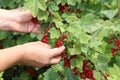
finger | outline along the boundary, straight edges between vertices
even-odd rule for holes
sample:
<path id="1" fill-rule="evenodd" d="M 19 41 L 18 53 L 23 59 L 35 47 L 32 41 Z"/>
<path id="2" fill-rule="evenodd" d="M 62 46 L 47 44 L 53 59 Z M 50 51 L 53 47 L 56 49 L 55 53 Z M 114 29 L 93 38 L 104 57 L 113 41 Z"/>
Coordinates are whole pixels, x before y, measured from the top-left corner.
<path id="1" fill-rule="evenodd" d="M 31 32 L 37 33 L 40 34 L 41 33 L 40 29 L 41 25 L 38 24 L 34 26 Z"/>
<path id="2" fill-rule="evenodd" d="M 51 46 L 45 43 L 41 42 L 41 44 L 45 47 L 50 49 L 51 47 Z"/>
<path id="3" fill-rule="evenodd" d="M 60 59 L 61 61 L 61 56 L 56 56 L 58 57 L 55 57 L 50 60 L 50 64 L 55 64 L 59 63 Z"/>
<path id="4" fill-rule="evenodd" d="M 60 47 L 51 49 L 50 52 L 51 50 L 50 54 L 51 52 L 51 57 L 54 57 L 59 55 L 64 51 L 65 47 L 63 46 Z"/>

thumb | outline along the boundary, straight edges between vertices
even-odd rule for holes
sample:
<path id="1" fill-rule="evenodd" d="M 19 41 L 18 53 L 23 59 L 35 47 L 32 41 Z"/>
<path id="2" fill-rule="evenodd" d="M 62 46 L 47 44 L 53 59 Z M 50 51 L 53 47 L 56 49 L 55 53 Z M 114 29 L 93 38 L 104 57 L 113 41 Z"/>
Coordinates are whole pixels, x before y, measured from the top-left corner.
<path id="1" fill-rule="evenodd" d="M 57 57 L 53 57 L 50 61 L 50 64 L 55 64 L 59 63 L 60 59 L 61 61 L 61 56 L 55 56 Z"/>
<path id="2" fill-rule="evenodd" d="M 51 49 L 51 57 L 54 57 L 59 55 L 65 50 L 65 46 L 61 46 L 61 47 Z"/>

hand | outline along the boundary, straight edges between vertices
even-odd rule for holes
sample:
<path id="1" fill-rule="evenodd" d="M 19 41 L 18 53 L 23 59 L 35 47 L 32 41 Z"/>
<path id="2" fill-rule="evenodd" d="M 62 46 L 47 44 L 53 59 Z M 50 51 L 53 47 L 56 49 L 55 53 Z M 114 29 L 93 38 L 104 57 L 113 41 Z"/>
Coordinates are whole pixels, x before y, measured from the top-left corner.
<path id="1" fill-rule="evenodd" d="M 9 10 L 0 10 L 0 25 L 1 23 L 0 29 L 3 30 L 8 30 L 20 32 L 31 32 L 40 33 L 40 29 L 39 31 L 40 25 L 38 24 L 33 23 L 32 18 L 33 18 L 31 13 L 30 10 L 23 11 L 25 10 L 22 8 L 17 8 L 19 9 Z"/>
<path id="2" fill-rule="evenodd" d="M 23 45 L 24 47 L 23 46 L 24 51 L 23 49 L 24 53 L 23 56 L 20 62 L 23 64 L 31 66 L 35 66 L 40 68 L 50 64 L 57 64 L 61 59 L 61 53 L 64 51 L 65 47 L 64 46 L 57 48 L 50 49 L 52 48 L 47 44 L 43 43 L 39 41 L 37 42 L 35 42 L 27 43 Z"/>

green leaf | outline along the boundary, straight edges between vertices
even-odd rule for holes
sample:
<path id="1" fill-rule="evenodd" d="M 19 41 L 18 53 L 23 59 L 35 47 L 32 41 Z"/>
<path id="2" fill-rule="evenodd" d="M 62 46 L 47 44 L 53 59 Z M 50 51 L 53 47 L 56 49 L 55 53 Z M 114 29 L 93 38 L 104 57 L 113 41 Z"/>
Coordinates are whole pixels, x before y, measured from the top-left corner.
<path id="1" fill-rule="evenodd" d="M 109 73 L 111 76 L 112 77 L 117 79 L 115 80 L 119 80 L 120 78 L 120 73 L 119 75 L 120 69 L 115 63 L 114 66 L 109 68 Z"/>
<path id="2" fill-rule="evenodd" d="M 75 80 L 74 75 L 73 77 L 73 72 L 70 70 L 72 69 L 66 68 L 64 70 L 64 76 L 68 78 L 65 80 Z"/>
<path id="3" fill-rule="evenodd" d="M 17 44 L 22 44 L 30 41 L 31 39 L 29 35 L 22 35 L 24 36 L 19 36 L 17 39 Z"/>
<path id="4" fill-rule="evenodd" d="M 3 80 L 3 77 L 2 79 L 3 75 L 3 72 L 0 72 L 0 80 Z"/>
<path id="5" fill-rule="evenodd" d="M 43 34 L 38 34 L 37 37 L 38 40 L 41 40 L 43 36 Z"/>
<path id="6" fill-rule="evenodd" d="M 108 28 L 104 28 L 98 33 L 97 38 L 99 41 L 103 40 L 104 37 L 108 36 L 109 33 L 110 35 L 110 29 L 109 28 L 107 29 Z"/>
<path id="7" fill-rule="evenodd" d="M 79 44 L 75 44 L 74 43 L 73 48 L 69 49 L 69 50 L 70 53 L 68 54 L 72 54 L 70 55 L 75 54 L 80 54 L 81 50 L 80 46 L 80 42 Z"/>
<path id="8" fill-rule="evenodd" d="M 20 80 L 19 77 L 16 76 L 11 79 L 13 80 Z"/>
<path id="9" fill-rule="evenodd" d="M 6 31 L 0 31 L 0 40 L 6 39 L 5 38 L 8 36 L 8 32 Z"/>
<path id="10" fill-rule="evenodd" d="M 78 34 L 81 30 L 80 23 L 79 21 L 74 21 L 76 22 L 70 22 L 68 27 L 67 30 L 69 32 L 74 34 L 75 35 L 76 31 Z M 77 38 L 78 36 L 79 35 L 76 36 Z"/>
<path id="11" fill-rule="evenodd" d="M 83 66 L 82 62 L 84 59 L 84 58 L 78 55 L 78 56 L 70 61 L 71 63 L 71 68 L 74 68 L 75 66 L 79 68 L 79 70 L 82 70 L 82 64 Z"/>
<path id="12" fill-rule="evenodd" d="M 46 1 L 49 1 L 47 0 L 38 0 L 38 3 L 37 4 L 39 9 L 43 10 L 44 12 L 46 10 L 47 6 L 46 5 Z"/>
<path id="13" fill-rule="evenodd" d="M 68 16 L 67 15 L 66 20 L 68 23 L 75 21 L 79 20 L 78 19 L 76 16 L 70 15 L 72 16 Z"/>
<path id="14" fill-rule="evenodd" d="M 105 10 L 100 13 L 103 13 L 107 18 L 111 19 L 115 17 L 118 13 L 118 9 L 114 9 L 116 10 Z"/>
<path id="15" fill-rule="evenodd" d="M 62 66 L 59 62 L 58 64 L 52 66 L 52 69 L 56 71 L 57 73 L 59 71 L 63 73 L 64 69 L 63 64 Z"/>
<path id="16" fill-rule="evenodd" d="M 29 74 L 25 72 L 24 72 L 20 74 L 19 80 L 24 80 L 22 79 L 26 80 L 30 80 Z"/>
<path id="17" fill-rule="evenodd" d="M 95 37 L 91 39 L 88 45 L 89 45 L 90 48 L 98 47 L 101 43 L 102 42 L 98 39 L 96 38 L 98 37 Z"/>
<path id="18" fill-rule="evenodd" d="M 64 5 L 65 4 L 67 0 L 61 0 L 61 4 Z"/>
<path id="19" fill-rule="evenodd" d="M 59 28 L 61 32 L 64 32 L 65 30 L 63 26 L 65 25 L 60 21 L 56 20 L 55 23 L 56 23 L 56 27 Z"/>
<path id="20" fill-rule="evenodd" d="M 51 69 L 48 69 L 44 74 L 44 79 L 42 80 L 57 80 L 59 77 L 58 73 L 57 73 Z"/>
<path id="21" fill-rule="evenodd" d="M 88 45 L 84 44 L 81 44 L 81 52 L 82 52 L 86 55 L 87 55 L 88 49 Z"/>
<path id="22" fill-rule="evenodd" d="M 59 30 L 55 29 L 56 28 L 52 28 L 48 31 L 50 32 L 50 38 L 52 39 L 61 37 L 60 36 L 60 34 Z"/>
<path id="23" fill-rule="evenodd" d="M 30 9 L 34 17 L 38 17 L 37 16 L 39 12 L 38 13 L 39 9 L 45 11 L 47 7 L 46 4 L 45 0 L 25 0 L 25 1 L 24 5 L 25 9 Z"/>
<path id="24" fill-rule="evenodd" d="M 53 13 L 56 18 L 60 21 L 62 21 L 62 19 L 59 13 L 55 12 Z"/>
<path id="25" fill-rule="evenodd" d="M 120 62 L 119 64 L 120 58 L 119 56 L 117 56 L 115 57 L 116 61 L 116 63 L 120 68 Z"/>
<path id="26" fill-rule="evenodd" d="M 67 3 L 73 6 L 75 6 L 77 1 L 78 0 L 67 0 Z"/>
<path id="27" fill-rule="evenodd" d="M 61 0 L 54 0 L 57 5 L 61 3 Z"/>
<path id="28" fill-rule="evenodd" d="M 103 23 L 103 21 L 97 18 L 92 14 L 88 14 L 84 16 L 83 16 L 81 20 L 81 26 L 84 31 L 90 33 L 92 33 L 98 30 L 102 27 L 101 23 Z"/>
<path id="29" fill-rule="evenodd" d="M 108 70 L 108 64 L 110 61 L 110 57 L 108 55 L 104 54 L 99 54 L 99 56 L 98 57 L 95 65 L 97 70 L 101 70 L 106 71 Z"/>
<path id="30" fill-rule="evenodd" d="M 38 0 L 25 0 L 25 1 L 24 5 L 25 9 L 30 9 L 32 13 L 32 14 L 35 18 L 38 14 Z"/>
<path id="31" fill-rule="evenodd" d="M 80 43 L 88 44 L 88 42 L 91 38 L 91 36 L 87 34 L 83 31 L 80 31 L 79 33 L 79 37 Z"/>
<path id="32" fill-rule="evenodd" d="M 34 33 L 30 33 L 30 37 L 33 38 L 34 38 L 38 35 Z"/>
<path id="33" fill-rule="evenodd" d="M 48 13 L 45 11 L 39 10 L 38 14 L 39 13 L 37 16 L 38 20 L 45 20 L 45 22 L 48 18 Z"/>
<path id="34" fill-rule="evenodd" d="M 94 75 L 95 79 L 100 80 L 101 80 L 101 73 L 99 71 L 95 70 L 94 73 Z"/>
<path id="35" fill-rule="evenodd" d="M 115 20 L 116 22 L 117 23 L 113 26 L 112 27 L 113 31 L 120 31 L 120 21 Z"/>
<path id="36" fill-rule="evenodd" d="M 11 47 L 16 45 L 16 40 L 12 39 L 14 40 L 7 38 L 2 42 L 2 46 L 5 48 Z"/>
<path id="37" fill-rule="evenodd" d="M 50 11 L 54 11 L 59 10 L 59 8 L 54 2 L 50 2 L 47 4 Z"/>
<path id="38" fill-rule="evenodd" d="M 43 80 L 43 76 L 41 74 L 39 75 L 37 80 Z"/>

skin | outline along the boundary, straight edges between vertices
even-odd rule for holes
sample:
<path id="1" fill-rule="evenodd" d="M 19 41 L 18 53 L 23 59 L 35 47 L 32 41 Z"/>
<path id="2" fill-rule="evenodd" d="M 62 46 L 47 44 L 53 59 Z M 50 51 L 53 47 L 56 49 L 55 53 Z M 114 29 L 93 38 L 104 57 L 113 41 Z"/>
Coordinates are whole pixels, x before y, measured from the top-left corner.
<path id="1" fill-rule="evenodd" d="M 51 48 L 51 46 L 47 44 L 40 42 L 42 41 L 37 41 L 35 42 L 31 42 L 20 45 L 19 45 L 12 47 L 0 50 L 0 71 L 3 71 L 8 68 L 13 66 L 14 65 L 18 64 L 22 64 L 30 66 L 32 66 L 40 68 L 46 66 L 46 65 L 55 64 L 59 63 L 59 62 L 61 59 L 61 54 L 64 50 L 65 48 L 66 47 L 62 46 L 58 48 Z M 24 11 L 23 7 L 18 9 L 10 10 L 6 10 L 0 9 L 0 30 L 6 30 L 20 32 L 24 32 L 28 33 L 29 32 L 40 33 L 39 28 L 42 27 L 38 24 L 34 24 L 32 21 L 32 15 L 29 10 Z"/>

